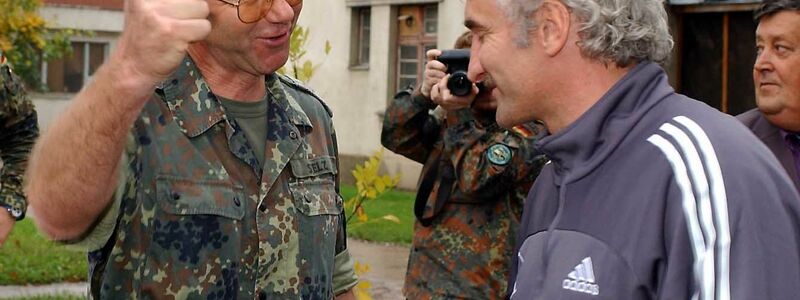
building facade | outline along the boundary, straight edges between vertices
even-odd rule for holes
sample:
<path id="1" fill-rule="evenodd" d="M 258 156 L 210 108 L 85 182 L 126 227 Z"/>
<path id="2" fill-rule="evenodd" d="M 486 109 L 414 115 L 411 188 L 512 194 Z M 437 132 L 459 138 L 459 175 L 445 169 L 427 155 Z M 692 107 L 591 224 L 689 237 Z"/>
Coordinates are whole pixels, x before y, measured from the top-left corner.
<path id="1" fill-rule="evenodd" d="M 332 108 L 339 139 L 342 173 L 345 183 L 353 180 L 349 170 L 380 149 L 380 136 L 383 112 L 396 90 L 420 80 L 425 62 L 425 50 L 433 48 L 450 49 L 456 38 L 464 32 L 464 0 L 338 0 L 325 2 L 306 2 L 298 24 L 309 30 L 306 59 L 312 62 L 316 67 L 309 84 Z M 665 67 L 678 91 L 701 100 L 723 111 L 736 114 L 754 106 L 751 68 L 755 57 L 754 46 L 755 27 L 751 15 L 759 0 L 672 0 L 667 3 L 676 44 L 674 56 Z M 115 46 L 123 25 L 123 0 L 47 0 L 41 13 L 54 27 L 92 31 L 92 35 L 76 35 L 73 41 L 73 56 L 42 65 L 43 81 L 52 93 L 38 96 L 37 105 L 44 115 L 60 111 L 71 94 L 80 89 Z M 386 151 L 383 165 L 389 174 L 402 174 L 400 186 L 407 189 L 415 188 L 421 165 Z M 329 43 L 331 52 L 324 52 Z"/>

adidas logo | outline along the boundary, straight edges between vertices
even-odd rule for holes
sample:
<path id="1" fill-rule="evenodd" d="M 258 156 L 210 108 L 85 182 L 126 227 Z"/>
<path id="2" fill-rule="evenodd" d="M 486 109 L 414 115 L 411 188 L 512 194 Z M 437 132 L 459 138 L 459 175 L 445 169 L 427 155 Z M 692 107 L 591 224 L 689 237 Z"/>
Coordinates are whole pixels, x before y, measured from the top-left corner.
<path id="1" fill-rule="evenodd" d="M 599 286 L 595 282 L 595 277 L 594 275 L 591 257 L 586 257 L 575 267 L 573 271 L 568 274 L 568 279 L 564 279 L 562 283 L 562 288 L 565 289 L 592 295 L 599 295 Z"/>

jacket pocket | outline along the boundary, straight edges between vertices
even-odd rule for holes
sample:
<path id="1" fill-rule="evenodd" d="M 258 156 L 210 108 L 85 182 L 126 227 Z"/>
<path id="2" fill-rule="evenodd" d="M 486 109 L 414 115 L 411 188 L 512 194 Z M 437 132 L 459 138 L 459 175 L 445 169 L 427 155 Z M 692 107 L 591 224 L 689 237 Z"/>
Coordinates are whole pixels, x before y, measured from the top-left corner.
<path id="1" fill-rule="evenodd" d="M 235 186 L 228 181 L 222 180 L 195 180 L 160 174 L 157 178 L 157 195 L 162 210 L 168 213 L 176 215 L 212 215 L 241 220 L 245 213 L 243 187 Z"/>
<path id="2" fill-rule="evenodd" d="M 305 159 L 292 159 L 291 166 L 293 178 L 289 181 L 289 186 L 294 202 L 296 208 L 302 213 L 309 216 L 322 215 L 339 215 L 343 210 L 343 206 L 341 198 L 336 191 L 335 186 L 335 175 L 339 171 L 336 169 L 335 158 L 331 156 L 320 156 L 315 158 Z"/>

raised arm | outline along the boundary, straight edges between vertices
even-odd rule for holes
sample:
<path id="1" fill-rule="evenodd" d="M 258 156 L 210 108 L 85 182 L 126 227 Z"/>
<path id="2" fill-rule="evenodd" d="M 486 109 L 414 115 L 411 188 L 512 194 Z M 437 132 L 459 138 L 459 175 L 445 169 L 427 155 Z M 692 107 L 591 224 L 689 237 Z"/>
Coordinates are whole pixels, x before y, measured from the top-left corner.
<path id="1" fill-rule="evenodd" d="M 446 67 L 440 62 L 434 59 L 442 52 L 436 49 L 432 49 L 427 52 L 428 61 L 424 74 L 423 82 L 415 89 L 409 87 L 399 92 L 390 103 L 385 112 L 381 138 L 383 146 L 392 151 L 420 163 L 425 163 L 430 152 L 435 142 L 440 139 L 441 122 L 429 113 L 437 106 L 431 99 L 430 95 L 432 87 L 438 83 L 445 75 Z"/>
<path id="2" fill-rule="evenodd" d="M 126 136 L 157 83 L 167 77 L 178 65 L 185 56 L 189 43 L 204 39 L 211 27 L 207 18 L 208 12 L 207 2 L 200 0 L 127 0 L 125 4 L 125 25 L 118 47 L 107 63 L 98 69 L 93 78 L 72 101 L 66 111 L 55 120 L 34 148 L 29 167 L 26 188 L 30 205 L 37 215 L 36 221 L 41 230 L 55 240 L 69 240 L 80 236 L 92 225 L 110 202 L 117 180 L 117 171 Z"/>

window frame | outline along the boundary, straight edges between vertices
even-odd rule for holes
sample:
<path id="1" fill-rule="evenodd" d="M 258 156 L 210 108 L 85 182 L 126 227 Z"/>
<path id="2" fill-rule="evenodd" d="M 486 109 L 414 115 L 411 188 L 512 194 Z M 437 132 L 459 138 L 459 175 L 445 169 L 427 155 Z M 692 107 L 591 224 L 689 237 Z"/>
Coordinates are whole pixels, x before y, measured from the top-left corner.
<path id="1" fill-rule="evenodd" d="M 364 70 L 368 70 L 370 62 L 371 39 L 372 23 L 372 11 L 371 6 L 352 7 L 351 49 L 350 58 L 349 69 Z"/>
<path id="2" fill-rule="evenodd" d="M 51 90 L 48 82 L 50 67 L 48 61 L 43 61 L 40 68 L 41 74 L 41 85 L 46 88 L 48 93 L 62 93 L 73 94 L 78 92 L 92 79 L 93 73 L 91 69 L 92 65 L 91 52 L 92 45 L 98 45 L 102 46 L 102 59 L 99 65 L 96 66 L 95 71 L 104 63 L 108 60 L 111 48 L 111 42 L 104 40 L 72 39 L 69 46 L 74 47 L 75 44 L 79 44 L 81 49 L 78 54 L 75 50 L 70 57 L 61 57 L 59 60 L 63 61 L 65 65 L 67 61 L 74 59 L 74 55 L 81 55 L 82 64 L 80 72 L 81 74 L 81 87 L 74 91 L 62 91 L 64 90 L 55 91 Z M 67 83 L 62 83 L 63 87 L 67 87 Z M 58 76 L 63 76 L 66 74 L 63 73 Z"/>

